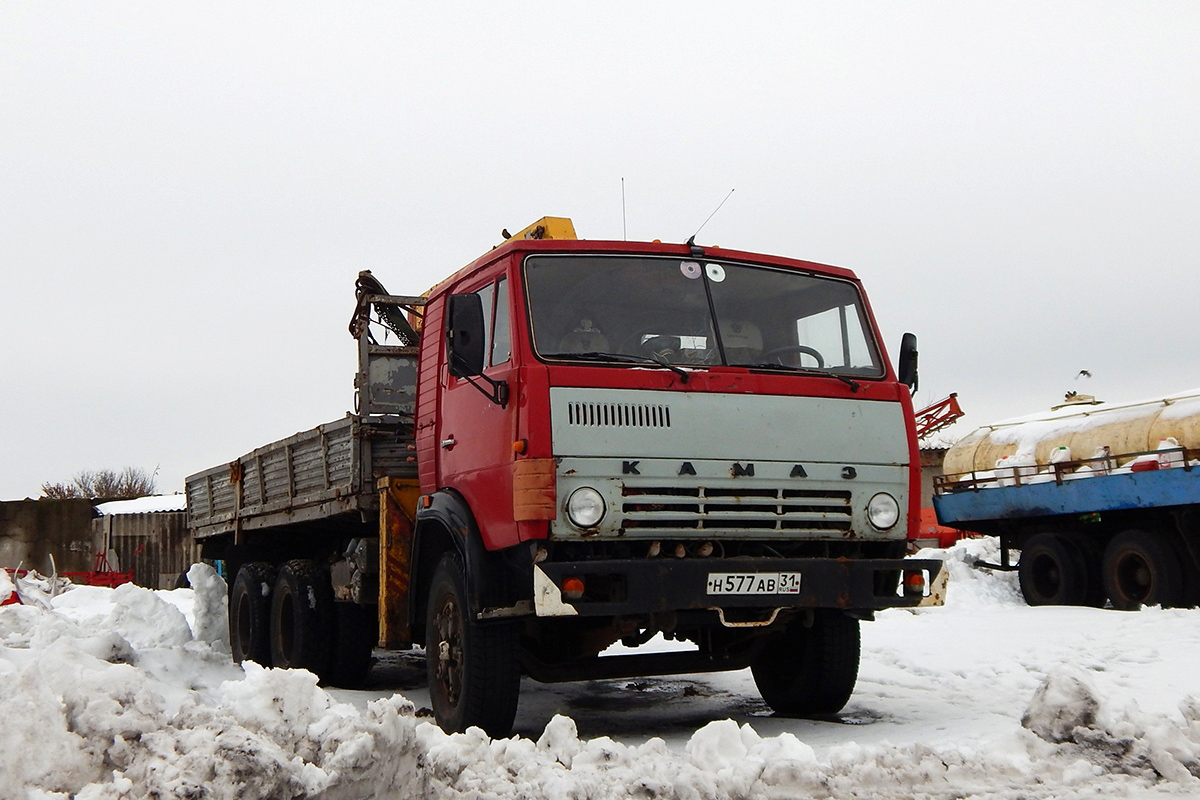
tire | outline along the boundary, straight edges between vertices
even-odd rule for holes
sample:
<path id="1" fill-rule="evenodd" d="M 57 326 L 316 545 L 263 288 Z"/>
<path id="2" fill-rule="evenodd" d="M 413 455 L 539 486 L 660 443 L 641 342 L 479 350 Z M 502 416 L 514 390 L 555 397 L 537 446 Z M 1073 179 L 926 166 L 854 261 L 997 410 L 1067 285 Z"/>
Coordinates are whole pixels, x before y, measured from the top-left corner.
<path id="1" fill-rule="evenodd" d="M 480 623 L 472 618 L 464 571 L 457 551 L 442 556 L 431 581 L 426 620 L 426 661 L 431 705 L 438 724 L 447 732 L 462 732 L 475 725 L 494 738 L 505 737 L 510 733 L 515 716 L 520 686 L 519 645 L 519 628 L 511 621 Z"/>
<path id="2" fill-rule="evenodd" d="M 790 716 L 831 715 L 841 710 L 850 698 L 857 680 L 860 655 L 859 621 L 837 610 L 821 609 L 815 612 L 812 627 L 806 629 L 801 620 L 794 621 L 767 643 L 751 667 L 755 682 L 765 702 L 779 714 Z"/>
<path id="3" fill-rule="evenodd" d="M 364 684 L 372 665 L 372 653 L 378 638 L 377 621 L 372 608 L 352 603 L 335 602 L 336 642 L 330 672 L 330 684 L 346 688 L 358 688 Z"/>
<path id="4" fill-rule="evenodd" d="M 1178 557 L 1164 535 L 1134 529 L 1120 533 L 1111 540 L 1105 551 L 1103 565 L 1105 589 L 1114 607 L 1120 610 L 1136 610 L 1143 605 L 1179 606 L 1183 598 L 1183 571 Z"/>
<path id="5" fill-rule="evenodd" d="M 1032 537 L 1022 549 L 1018 569 L 1020 587 L 1025 600 L 1029 606 L 1058 605 L 1062 606 L 1083 605 L 1097 593 L 1095 587 L 1089 585 L 1088 565 L 1083 552 L 1073 539 L 1058 533 L 1039 533 Z"/>
<path id="6" fill-rule="evenodd" d="M 243 565 L 237 572 L 231 592 L 229 611 L 230 640 L 234 660 L 238 663 L 249 660 L 265 667 L 272 667 L 271 642 L 271 589 L 276 577 L 273 566 L 264 562 L 252 562 Z"/>
<path id="7" fill-rule="evenodd" d="M 324 681 L 330 677 L 336 643 L 334 600 L 329 575 L 315 561 L 291 560 L 281 566 L 274 586 L 271 605 L 271 656 L 274 667 L 307 669 Z"/>

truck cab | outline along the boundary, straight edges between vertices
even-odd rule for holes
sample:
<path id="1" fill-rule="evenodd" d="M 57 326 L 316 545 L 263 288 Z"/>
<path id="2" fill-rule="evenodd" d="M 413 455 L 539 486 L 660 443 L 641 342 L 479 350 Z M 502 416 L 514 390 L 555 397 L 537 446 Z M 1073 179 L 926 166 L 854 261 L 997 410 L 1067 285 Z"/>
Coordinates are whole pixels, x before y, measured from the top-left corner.
<path id="1" fill-rule="evenodd" d="M 909 387 L 915 380 L 915 345 L 907 336 L 898 372 L 890 365 L 860 282 L 848 269 L 699 245 L 576 240 L 567 221 L 546 218 L 430 290 L 421 325 L 415 435 L 420 491 L 413 517 L 407 620 L 414 640 L 426 642 L 432 703 L 440 723 L 455 730 L 475 723 L 492 732 L 511 727 L 520 674 L 547 681 L 751 668 L 767 702 L 782 713 L 833 713 L 848 700 L 858 673 L 858 622 L 882 607 L 940 604 L 945 584 L 940 561 L 904 561 L 907 533 L 919 515 L 919 464 Z M 611 644 L 639 645 L 657 636 L 691 642 L 695 651 L 641 655 L 602 655 Z"/>

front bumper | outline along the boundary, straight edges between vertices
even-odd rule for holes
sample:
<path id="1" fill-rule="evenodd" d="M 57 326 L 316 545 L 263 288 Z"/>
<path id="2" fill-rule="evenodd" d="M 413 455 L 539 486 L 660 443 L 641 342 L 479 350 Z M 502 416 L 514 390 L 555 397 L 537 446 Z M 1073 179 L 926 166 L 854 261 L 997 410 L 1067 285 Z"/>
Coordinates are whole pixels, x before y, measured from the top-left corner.
<path id="1" fill-rule="evenodd" d="M 806 609 L 829 608 L 866 611 L 897 607 L 917 607 L 943 605 L 948 574 L 943 561 L 935 559 L 727 558 L 652 559 L 545 562 L 534 565 L 534 612 L 540 617 L 630 615 L 712 609 Z M 800 573 L 800 591 L 786 594 L 708 594 L 707 585 L 710 574 L 755 574 Z M 903 579 L 898 590 L 896 576 L 920 571 L 925 579 L 923 592 L 905 595 Z M 568 578 L 580 578 L 585 588 L 582 598 L 568 599 L 561 589 Z"/>

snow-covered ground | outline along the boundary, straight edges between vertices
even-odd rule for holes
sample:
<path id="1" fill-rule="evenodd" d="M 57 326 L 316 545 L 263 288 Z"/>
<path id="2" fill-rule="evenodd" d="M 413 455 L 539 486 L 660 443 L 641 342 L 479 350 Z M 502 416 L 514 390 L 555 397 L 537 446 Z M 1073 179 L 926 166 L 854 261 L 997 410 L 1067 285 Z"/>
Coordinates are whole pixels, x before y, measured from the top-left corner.
<path id="1" fill-rule="evenodd" d="M 79 586 L 40 604 L 0 607 L 0 798 L 429 798 L 903 798 L 1200 797 L 1200 698 L 1200 610 L 1147 609 L 1137 613 L 1023 606 L 1012 576 L 972 569 L 967 563 L 995 546 L 981 539 L 945 551 L 953 572 L 946 608 L 887 612 L 864 627 L 860 684 L 845 711 L 831 720 L 774 718 L 760 700 L 748 673 L 525 686 L 514 738 L 492 741 L 478 731 L 448 737 L 428 721 L 418 654 L 383 655 L 370 692 L 324 691 L 309 673 L 236 666 L 229 662 L 222 583 L 206 566 L 192 568 L 194 590 L 152 591 L 128 585 L 113 590 Z"/>

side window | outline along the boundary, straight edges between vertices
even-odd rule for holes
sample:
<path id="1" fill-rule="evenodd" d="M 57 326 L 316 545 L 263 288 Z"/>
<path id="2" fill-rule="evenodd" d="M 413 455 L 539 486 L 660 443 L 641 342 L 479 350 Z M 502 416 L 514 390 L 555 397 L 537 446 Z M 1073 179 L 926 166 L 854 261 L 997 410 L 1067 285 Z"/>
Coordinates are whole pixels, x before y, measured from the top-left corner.
<path id="1" fill-rule="evenodd" d="M 507 279 L 502 277 L 496 285 L 496 298 L 490 364 L 495 365 L 508 362 L 511 356 L 511 342 L 508 292 Z"/>
<path id="2" fill-rule="evenodd" d="M 491 325 L 493 309 L 493 303 L 495 291 L 495 284 L 488 284 L 481 289 L 474 293 L 480 297 L 483 312 L 484 322 L 484 337 L 483 352 L 485 356 L 491 350 Z"/>

